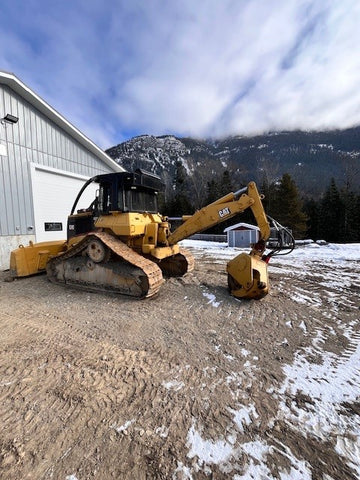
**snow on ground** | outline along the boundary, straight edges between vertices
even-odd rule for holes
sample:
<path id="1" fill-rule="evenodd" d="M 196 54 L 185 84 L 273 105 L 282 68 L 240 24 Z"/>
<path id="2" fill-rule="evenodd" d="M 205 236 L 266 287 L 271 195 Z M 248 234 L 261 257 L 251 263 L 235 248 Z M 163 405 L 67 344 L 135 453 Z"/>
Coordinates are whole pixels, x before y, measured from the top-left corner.
<path id="1" fill-rule="evenodd" d="M 288 265 L 299 265 L 299 262 L 307 262 L 311 261 L 322 262 L 331 262 L 335 264 L 341 262 L 356 261 L 360 261 L 360 244 L 335 244 L 319 245 L 315 243 L 310 243 L 305 245 L 296 247 L 291 254 L 284 256 L 275 256 L 276 261 Z M 194 240 L 184 240 L 180 243 L 185 247 L 190 247 L 205 252 L 215 259 L 229 259 L 242 252 L 247 252 L 251 249 L 235 248 L 228 247 L 226 243 Z"/>
<path id="2" fill-rule="evenodd" d="M 360 335 L 354 335 L 346 356 L 339 357 L 331 353 L 322 354 L 321 364 L 310 363 L 301 352 L 297 355 L 293 364 L 284 366 L 285 380 L 279 392 L 280 396 L 288 392 L 294 395 L 299 391 L 311 399 L 306 410 L 297 406 L 294 401 L 289 407 L 282 398 L 280 404 L 282 412 L 279 412 L 279 416 L 289 420 L 301 430 L 324 441 L 330 436 L 337 436 L 337 452 L 350 460 L 350 465 L 356 470 L 360 479 L 360 420 L 358 416 L 353 417 L 344 415 L 344 404 L 349 404 L 359 400 L 360 356 Z M 310 348 L 307 353 L 312 353 Z"/>
<path id="3" fill-rule="evenodd" d="M 346 305 L 351 308 L 355 305 L 349 297 L 345 298 L 343 292 L 352 287 L 360 288 L 360 244 L 335 244 L 319 245 L 315 243 L 310 243 L 305 245 L 296 247 L 294 251 L 287 255 L 279 255 L 272 258 L 269 264 L 269 274 L 284 274 L 288 277 L 306 278 L 306 276 L 315 277 L 320 291 L 312 291 L 310 296 L 303 287 L 296 286 L 292 293 L 292 298 L 297 302 L 309 306 L 321 307 L 325 301 L 320 297 L 325 297 L 335 313 L 339 304 Z M 200 256 L 206 255 L 215 263 L 223 263 L 230 260 L 242 252 L 247 252 L 251 249 L 229 248 L 226 243 L 189 240 L 184 240 L 181 244 L 185 247 L 190 247 L 194 252 L 198 251 Z M 280 281 L 279 288 L 283 287 Z M 210 301 L 215 303 L 215 298 Z"/>
<path id="4" fill-rule="evenodd" d="M 296 248 L 291 254 L 272 258 L 269 267 L 269 274 L 276 274 L 279 279 L 276 288 L 279 292 L 285 291 L 291 277 L 296 280 L 289 290 L 293 301 L 307 308 L 319 309 L 324 317 L 335 321 L 337 328 L 350 343 L 340 355 L 323 349 L 326 339 L 336 334 L 332 326 L 320 324 L 312 341 L 312 346 L 297 351 L 293 363 L 283 366 L 284 380 L 279 390 L 272 393 L 279 402 L 278 414 L 272 421 L 282 420 L 305 436 L 325 441 L 332 437 L 336 439 L 336 451 L 360 477 L 360 419 L 358 414 L 346 415 L 346 405 L 358 404 L 360 397 L 360 336 L 356 321 L 343 324 L 341 312 L 345 309 L 359 316 L 360 274 L 360 244 L 336 244 L 320 245 L 312 243 Z M 194 423 L 188 434 L 189 458 L 197 456 L 199 468 L 204 464 L 216 463 L 224 473 L 230 461 L 236 461 L 240 454 L 239 447 L 233 436 L 229 435 L 215 442 L 204 439 Z M 243 475 L 234 475 L 236 480 L 263 478 L 269 479 L 273 478 L 264 461 L 266 456 L 274 447 L 254 439 L 252 443 L 242 444 L 240 450 L 248 455 L 249 463 Z M 230 248 L 223 243 L 187 240 L 182 242 L 183 246 L 190 247 L 195 256 L 207 257 L 210 263 L 225 263 L 240 253 L 249 249 Z M 295 457 L 286 445 L 280 444 L 282 455 L 286 455 L 291 463 L 291 472 L 280 472 L 281 479 L 312 479 L 310 466 Z M 253 404 L 229 410 L 239 433 L 256 418 L 257 414 Z M 299 393 L 309 400 L 305 407 L 293 401 L 289 405 L 289 398 L 293 398 Z M 219 306 L 214 295 L 208 291 L 205 295 L 213 306 Z M 303 331 L 304 336 L 309 335 L 305 320 L 296 325 Z M 291 330 L 294 326 L 293 322 L 288 320 L 286 324 Z M 316 364 L 309 360 L 313 354 L 317 356 Z M 323 478 L 331 478 L 325 474 Z"/>

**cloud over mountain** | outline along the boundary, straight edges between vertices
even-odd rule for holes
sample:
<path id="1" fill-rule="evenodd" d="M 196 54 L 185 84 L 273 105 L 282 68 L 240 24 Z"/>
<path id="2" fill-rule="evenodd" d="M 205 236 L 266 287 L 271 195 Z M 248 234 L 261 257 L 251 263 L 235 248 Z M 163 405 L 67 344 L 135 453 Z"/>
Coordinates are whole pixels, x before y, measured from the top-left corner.
<path id="1" fill-rule="evenodd" d="M 0 7 L 0 64 L 3 69 L 12 71 L 78 127 L 102 146 L 106 147 L 139 133 L 190 135 L 200 137 L 258 133 L 266 130 L 344 128 L 360 124 L 360 95 L 358 88 L 360 77 L 360 58 L 357 53 L 360 42 L 360 3 L 356 0 L 334 2 L 330 0 L 290 0 L 283 2 L 256 0 L 249 2 L 223 0 L 168 2 L 164 0 L 135 1 L 113 0 L 105 3 L 99 0 L 76 0 L 70 4 L 31 0 L 27 2 L 3 2 Z"/>

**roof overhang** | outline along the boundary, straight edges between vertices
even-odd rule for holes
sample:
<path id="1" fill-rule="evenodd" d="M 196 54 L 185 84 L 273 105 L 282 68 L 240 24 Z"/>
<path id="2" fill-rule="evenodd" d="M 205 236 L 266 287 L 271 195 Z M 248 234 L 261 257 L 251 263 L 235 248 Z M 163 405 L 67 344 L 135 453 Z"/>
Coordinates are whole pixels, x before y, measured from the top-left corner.
<path id="1" fill-rule="evenodd" d="M 224 232 L 232 231 L 232 230 L 243 227 L 244 230 L 255 230 L 260 231 L 260 228 L 254 225 L 246 223 L 238 223 L 236 224 L 231 226 L 224 229 Z"/>
<path id="2" fill-rule="evenodd" d="M 110 157 L 99 147 L 75 127 L 53 108 L 38 95 L 28 87 L 12 73 L 0 71 L 0 83 L 6 85 L 32 105 L 82 145 L 101 160 L 114 171 L 126 171 Z"/>

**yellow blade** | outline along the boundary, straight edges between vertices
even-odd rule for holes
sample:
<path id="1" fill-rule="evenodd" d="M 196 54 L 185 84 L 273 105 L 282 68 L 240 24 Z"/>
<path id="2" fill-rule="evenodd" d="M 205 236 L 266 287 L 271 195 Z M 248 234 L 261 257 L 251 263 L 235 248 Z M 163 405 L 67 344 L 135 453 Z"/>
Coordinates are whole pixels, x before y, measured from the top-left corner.
<path id="1" fill-rule="evenodd" d="M 13 277 L 23 277 L 39 273 L 45 270 L 47 262 L 50 258 L 59 254 L 65 247 L 65 240 L 55 241 L 37 243 L 33 244 L 32 242 L 27 246 L 21 246 L 11 252 L 10 261 L 10 275 Z"/>

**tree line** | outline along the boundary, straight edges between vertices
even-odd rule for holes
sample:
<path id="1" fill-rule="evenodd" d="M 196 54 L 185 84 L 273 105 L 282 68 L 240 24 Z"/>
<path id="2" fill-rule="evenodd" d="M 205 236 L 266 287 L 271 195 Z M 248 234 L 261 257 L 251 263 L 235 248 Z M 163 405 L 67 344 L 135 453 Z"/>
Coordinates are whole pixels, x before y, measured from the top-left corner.
<path id="1" fill-rule="evenodd" d="M 303 197 L 291 175 L 286 172 L 279 181 L 268 182 L 265 178 L 258 188 L 264 196 L 263 202 L 266 213 L 287 228 L 291 229 L 296 239 L 310 238 L 314 240 L 324 240 L 328 242 L 343 243 L 360 242 L 360 194 L 350 190 L 349 186 L 339 189 L 333 178 L 320 198 L 316 199 L 307 197 Z M 186 214 L 192 214 L 196 210 L 208 204 L 237 189 L 233 186 L 231 172 L 225 170 L 222 174 L 211 178 L 200 188 L 196 188 L 194 179 L 189 178 L 182 164 L 178 161 L 172 188 L 172 193 L 168 199 L 162 198 L 160 210 L 169 216 L 180 216 Z M 227 226 L 240 222 L 255 223 L 249 208 L 245 213 L 212 228 L 211 233 L 222 233 Z"/>

